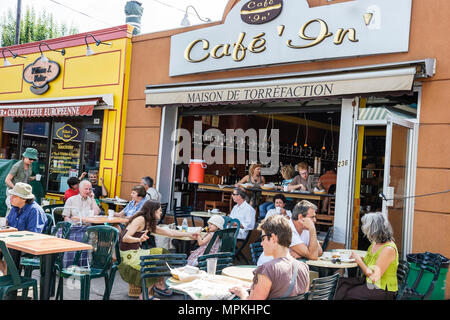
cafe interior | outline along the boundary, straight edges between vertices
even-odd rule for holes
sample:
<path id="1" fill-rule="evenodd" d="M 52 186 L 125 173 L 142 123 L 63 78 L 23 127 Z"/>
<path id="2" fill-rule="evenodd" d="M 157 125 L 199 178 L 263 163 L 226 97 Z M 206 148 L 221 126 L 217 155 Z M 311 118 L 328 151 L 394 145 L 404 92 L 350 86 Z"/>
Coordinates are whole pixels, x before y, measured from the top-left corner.
<path id="1" fill-rule="evenodd" d="M 203 153 L 213 140 L 205 137 L 205 131 L 212 128 L 217 129 L 226 136 L 227 129 L 240 129 L 244 131 L 254 128 L 258 133 L 260 129 L 267 129 L 267 137 L 258 136 L 258 145 L 253 147 L 259 148 L 262 139 L 271 144 L 270 130 L 278 130 L 279 160 L 279 169 L 283 165 L 290 164 L 294 167 L 297 175 L 297 163 L 306 161 L 309 166 L 309 174 L 314 176 L 315 181 L 329 169 L 336 170 L 338 166 L 339 136 L 341 121 L 341 99 L 324 99 L 299 102 L 279 102 L 243 105 L 238 105 L 179 107 L 179 129 L 185 129 L 194 137 L 194 122 L 200 122 L 203 138 L 201 146 Z M 383 187 L 383 177 L 386 128 L 366 126 L 364 134 L 361 175 L 360 195 L 361 213 L 368 211 L 381 210 L 381 199 L 378 194 Z M 226 141 L 219 149 L 215 149 L 211 154 L 223 149 L 223 162 L 207 164 L 204 173 L 204 184 L 233 186 L 248 173 L 250 162 L 251 143 L 247 137 L 244 145 L 238 141 L 234 141 L 234 163 L 226 163 Z M 176 164 L 174 187 L 174 206 L 193 206 L 194 202 L 197 210 L 206 210 L 209 201 L 226 202 L 231 201 L 226 192 L 198 188 L 198 192 L 193 193 L 188 179 L 189 163 Z M 384 108 L 414 115 L 416 109 L 417 94 L 409 95 L 382 97 L 366 97 L 366 108 Z M 318 230 L 326 230 L 333 225 L 334 205 L 334 197 L 331 197 L 328 213 L 329 218 L 317 223 Z M 264 175 L 266 184 L 280 185 L 283 179 L 279 170 L 275 174 Z M 238 163 L 237 154 L 245 149 L 245 163 Z M 192 146 L 190 159 L 195 159 L 194 148 L 199 147 L 194 141 Z M 320 201 L 309 200 L 319 205 Z M 185 156 L 179 152 L 178 157 Z M 234 204 L 228 206 L 230 211 Z M 263 165 L 263 169 L 271 164 Z M 318 194 L 323 190 L 316 190 Z"/>

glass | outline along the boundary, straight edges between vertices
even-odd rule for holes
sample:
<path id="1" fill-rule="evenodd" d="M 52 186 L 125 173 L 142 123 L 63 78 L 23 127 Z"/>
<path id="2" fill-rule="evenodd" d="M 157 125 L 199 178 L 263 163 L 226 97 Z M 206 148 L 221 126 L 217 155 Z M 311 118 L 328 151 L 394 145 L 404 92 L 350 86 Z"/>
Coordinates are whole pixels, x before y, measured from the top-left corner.
<path id="1" fill-rule="evenodd" d="M 207 259 L 207 273 L 211 275 L 215 275 L 216 273 L 217 262 L 217 258 L 211 258 Z"/>

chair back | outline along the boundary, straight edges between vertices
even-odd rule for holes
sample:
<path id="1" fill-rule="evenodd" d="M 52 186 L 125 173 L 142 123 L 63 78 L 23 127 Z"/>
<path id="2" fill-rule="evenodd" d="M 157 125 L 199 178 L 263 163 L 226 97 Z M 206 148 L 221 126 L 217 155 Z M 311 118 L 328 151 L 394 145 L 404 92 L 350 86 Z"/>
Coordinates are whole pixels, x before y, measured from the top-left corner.
<path id="1" fill-rule="evenodd" d="M 175 207 L 173 211 L 175 225 L 179 225 L 178 222 L 178 218 L 191 218 L 192 220 L 193 225 L 194 227 L 194 222 L 190 213 L 193 211 L 192 207 L 190 206 L 182 206 L 178 207 Z"/>
<path id="2" fill-rule="evenodd" d="M 328 245 L 330 239 L 333 233 L 333 229 L 334 230 L 332 226 L 331 225 L 328 229 L 327 233 L 324 239 L 322 246 L 322 251 L 326 251 L 326 249 Z"/>
<path id="3" fill-rule="evenodd" d="M 309 292 L 305 292 L 305 293 L 294 296 L 288 297 L 278 298 L 274 298 L 270 300 L 308 300 Z"/>
<path id="4" fill-rule="evenodd" d="M 259 258 L 263 251 L 263 246 L 262 248 L 261 242 L 254 242 L 256 243 L 252 243 L 248 246 L 250 246 L 252 261 L 254 265 L 257 265 L 257 262 Z"/>
<path id="5" fill-rule="evenodd" d="M 71 222 L 59 221 L 53 229 L 51 233 L 51 235 L 59 237 L 66 239 L 68 239 L 70 235 L 70 232 L 72 224 Z"/>
<path id="6" fill-rule="evenodd" d="M 313 279 L 310 289 L 310 292 L 308 298 L 310 300 L 333 300 L 335 293 L 338 281 L 340 276 L 338 272 L 330 276 L 318 278 Z"/>
<path id="7" fill-rule="evenodd" d="M 156 254 L 154 255 L 146 255 L 140 257 L 141 262 L 140 264 L 141 268 L 140 272 L 142 291 L 144 300 L 148 300 L 148 291 L 146 288 L 146 278 L 153 278 L 170 277 L 171 275 L 170 271 L 167 265 L 168 264 L 172 269 L 182 267 L 187 264 L 187 254 Z"/>
<path id="8" fill-rule="evenodd" d="M 88 243 L 93 246 L 92 253 L 92 261 L 88 262 L 91 269 L 99 269 L 105 272 L 109 269 L 112 263 L 112 254 L 115 249 L 116 243 L 119 237 L 119 231 L 115 227 L 104 225 L 100 225 L 96 226 L 87 227 L 83 240 L 84 243 Z M 77 265 L 82 251 L 77 251 L 74 260 L 74 264 Z"/>
<path id="9" fill-rule="evenodd" d="M 51 213 L 55 222 L 56 223 L 62 221 L 64 221 L 64 217 L 62 214 L 64 210 L 64 206 L 58 205 L 54 205 L 52 209 L 51 208 Z"/>
<path id="10" fill-rule="evenodd" d="M 47 220 L 44 226 L 42 233 L 45 234 L 50 235 L 51 233 L 52 227 L 54 226 L 54 222 L 53 215 L 49 213 L 45 213 L 47 218 Z"/>
<path id="11" fill-rule="evenodd" d="M 396 298 L 396 300 L 401 300 L 403 297 L 403 292 L 407 285 L 407 280 L 409 272 L 410 267 L 408 262 L 404 260 L 399 259 L 399 261 L 397 269 L 397 276 L 398 290 Z"/>
<path id="12" fill-rule="evenodd" d="M 161 203 L 161 207 L 162 211 L 161 217 L 158 223 L 159 224 L 163 223 L 166 213 L 167 213 L 168 203 Z"/>
<path id="13" fill-rule="evenodd" d="M 216 231 L 207 246 L 204 252 L 204 254 L 209 254 L 209 253 L 217 238 L 219 238 L 221 242 L 219 252 L 226 252 L 233 253 L 234 256 L 236 246 L 237 236 L 236 228 L 226 228 L 228 229 L 224 229 Z"/>
<path id="14" fill-rule="evenodd" d="M 218 252 L 220 253 L 209 254 L 203 255 L 199 257 L 198 258 L 198 266 L 200 270 L 208 271 L 207 270 L 207 260 L 211 258 L 217 258 L 216 273 L 217 274 L 221 274 L 221 271 L 225 268 L 233 265 L 234 253 L 230 252 Z"/>
<path id="15" fill-rule="evenodd" d="M 17 268 L 11 255 L 7 247 L 6 246 L 5 242 L 0 240 L 0 250 L 2 253 L 7 264 L 7 274 L 12 278 L 14 285 L 20 285 L 22 281 L 17 269 Z"/>

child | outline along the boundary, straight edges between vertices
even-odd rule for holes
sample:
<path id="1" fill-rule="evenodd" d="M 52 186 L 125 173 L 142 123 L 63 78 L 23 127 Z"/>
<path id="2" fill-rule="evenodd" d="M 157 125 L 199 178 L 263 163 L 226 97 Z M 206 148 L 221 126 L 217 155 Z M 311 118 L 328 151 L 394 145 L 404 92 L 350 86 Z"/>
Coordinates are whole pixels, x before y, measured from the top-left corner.
<path id="1" fill-rule="evenodd" d="M 188 258 L 187 264 L 193 266 L 197 266 L 198 264 L 197 258 L 203 254 L 209 243 L 213 237 L 215 231 L 223 229 L 224 224 L 224 220 L 222 216 L 218 215 L 213 215 L 208 221 L 208 232 L 203 238 L 199 237 L 197 241 L 200 247 L 192 252 Z M 211 248 L 210 253 L 217 253 L 220 246 L 220 241 L 218 237 Z"/>

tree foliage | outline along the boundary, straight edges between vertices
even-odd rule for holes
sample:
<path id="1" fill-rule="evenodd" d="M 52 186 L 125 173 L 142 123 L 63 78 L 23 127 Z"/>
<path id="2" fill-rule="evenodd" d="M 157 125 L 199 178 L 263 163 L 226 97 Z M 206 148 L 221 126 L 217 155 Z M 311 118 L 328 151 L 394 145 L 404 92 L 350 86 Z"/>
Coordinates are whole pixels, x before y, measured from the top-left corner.
<path id="1" fill-rule="evenodd" d="M 21 44 L 55 38 L 78 33 L 78 28 L 72 25 L 69 27 L 64 23 L 58 24 L 51 13 L 48 13 L 44 10 L 37 16 L 33 7 L 27 7 L 25 14 L 22 14 L 20 24 L 20 32 L 19 43 Z M 1 46 L 3 47 L 10 46 L 15 44 L 16 14 L 10 8 L 7 13 L 2 18 L 0 21 L 1 39 Z"/>

